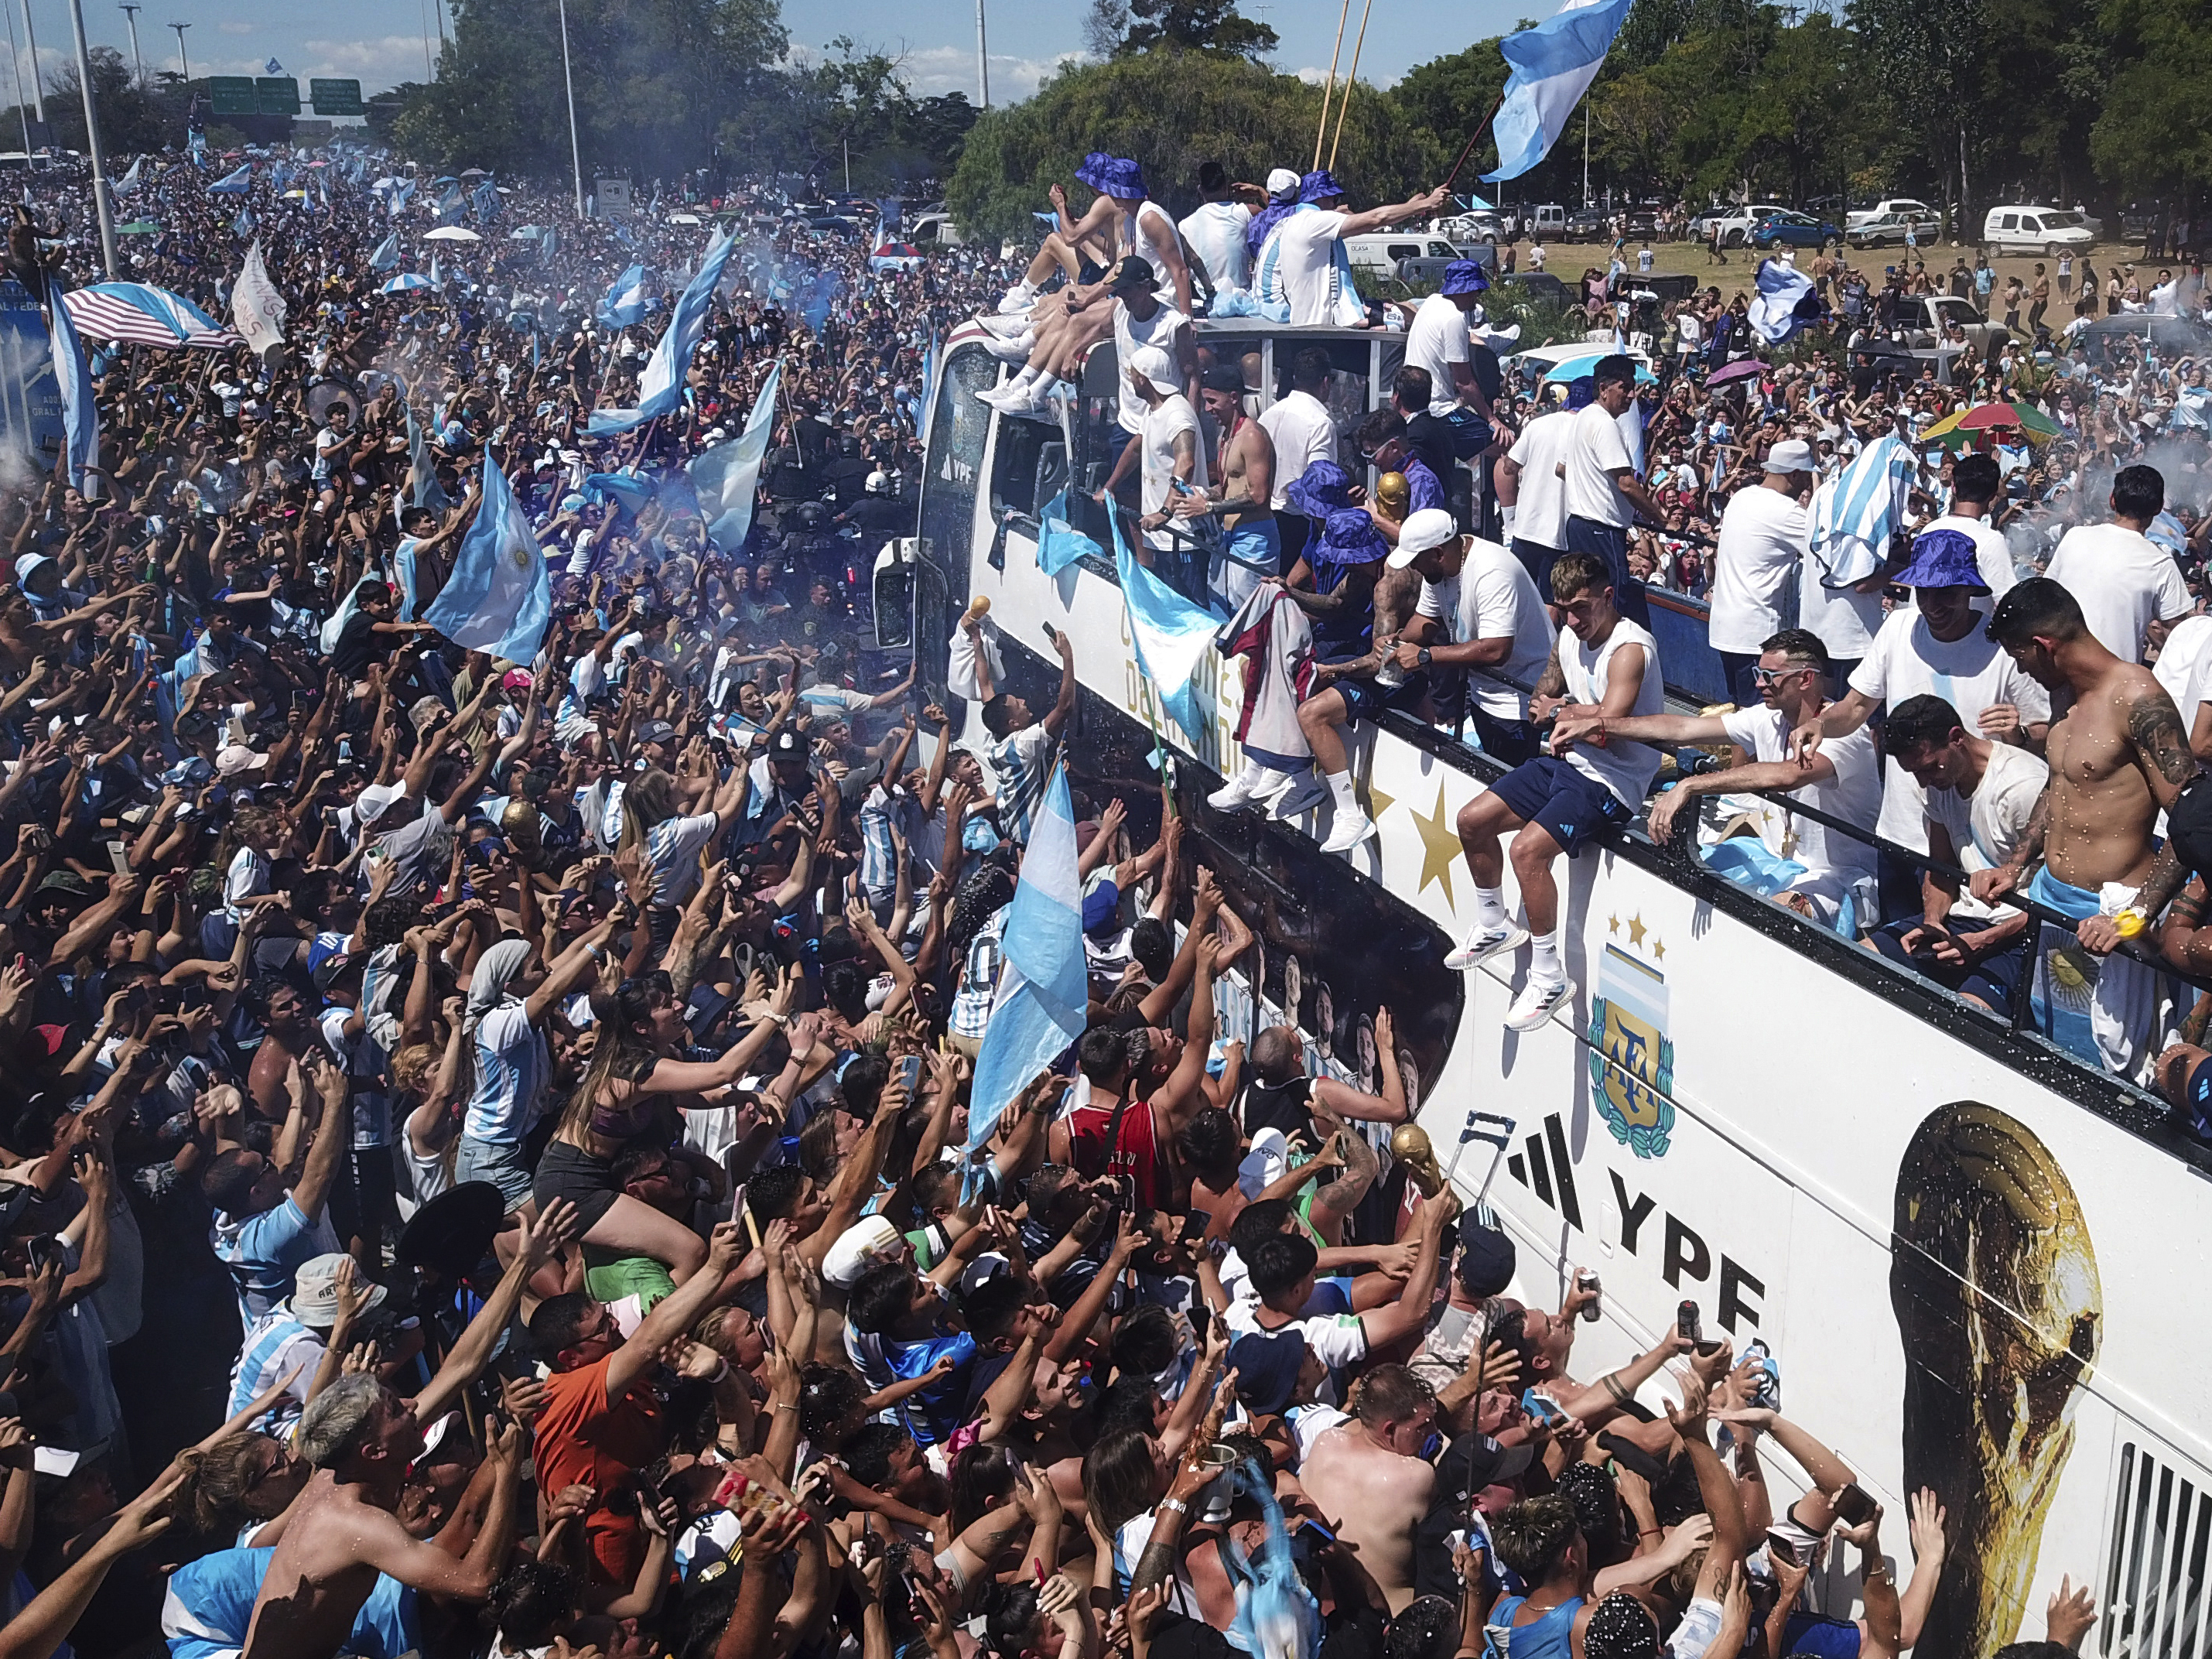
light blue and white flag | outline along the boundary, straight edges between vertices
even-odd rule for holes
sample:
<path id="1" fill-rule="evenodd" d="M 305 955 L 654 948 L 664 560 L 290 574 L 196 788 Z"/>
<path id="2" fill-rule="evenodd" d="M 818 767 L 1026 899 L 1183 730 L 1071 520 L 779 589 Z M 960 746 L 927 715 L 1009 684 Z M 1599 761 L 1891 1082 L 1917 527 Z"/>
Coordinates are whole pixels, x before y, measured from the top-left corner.
<path id="1" fill-rule="evenodd" d="M 673 307 L 668 325 L 639 380 L 639 404 L 635 409 L 604 408 L 592 411 L 587 430 L 594 435 L 626 431 L 675 411 L 682 399 L 684 374 L 703 331 L 708 307 L 735 243 L 728 233 L 718 233 Z"/>
<path id="2" fill-rule="evenodd" d="M 389 193 L 388 206 L 390 216 L 397 218 L 410 201 L 416 187 L 416 180 L 410 178 L 395 181 Z"/>
<path id="3" fill-rule="evenodd" d="M 431 266 L 428 275 L 428 281 L 433 288 L 442 288 L 444 280 L 442 276 L 438 256 L 434 252 Z"/>
<path id="4" fill-rule="evenodd" d="M 499 464 L 486 456 L 482 500 L 475 521 L 456 550 L 453 574 L 423 617 L 452 642 L 517 663 L 530 664 L 541 648 L 551 615 L 551 588 L 547 562 Z"/>
<path id="5" fill-rule="evenodd" d="M 90 371 L 82 346 L 66 306 L 57 293 L 51 305 L 50 333 L 53 363 L 63 410 L 69 483 L 88 500 L 98 496 L 98 477 L 86 469 L 97 467 L 99 460 L 100 424 Z"/>
<path id="6" fill-rule="evenodd" d="M 476 189 L 471 198 L 472 211 L 481 222 L 496 217 L 502 205 L 497 189 L 492 179 L 488 176 Z"/>
<path id="7" fill-rule="evenodd" d="M 209 185 L 206 188 L 208 193 L 245 194 L 250 187 L 252 177 L 251 164 L 240 167 L 227 176 Z"/>
<path id="8" fill-rule="evenodd" d="M 1755 276 L 1757 295 L 1747 309 L 1747 322 L 1760 339 L 1770 344 L 1782 343 L 1823 315 L 1824 308 L 1810 278 L 1784 259 L 1771 258 L 1761 261 Z"/>
<path id="9" fill-rule="evenodd" d="M 1811 503 L 1809 547 L 1820 570 L 1823 586 L 1832 590 L 1845 588 L 1874 576 L 1884 568 L 1892 536 L 1902 524 L 1916 465 L 1912 451 L 1893 433 L 1872 442 L 1834 478 L 1817 487 Z"/>
<path id="10" fill-rule="evenodd" d="M 968 1147 L 972 1154 L 987 1145 L 1004 1111 L 1037 1076 L 1082 1036 L 1087 1023 L 1087 977 L 1082 934 L 1077 836 L 1065 764 L 1056 768 L 1036 814 L 1002 936 L 1003 964 L 972 1081 Z"/>
<path id="11" fill-rule="evenodd" d="M 642 319 L 646 311 L 646 276 L 642 264 L 629 266 L 615 279 L 597 308 L 596 316 L 601 325 L 613 331 L 633 325 Z"/>
<path id="12" fill-rule="evenodd" d="M 1139 672 L 1165 709 L 1194 744 L 1203 743 L 1207 725 L 1199 706 L 1196 678 L 1219 629 L 1219 619 L 1182 595 L 1135 559 L 1122 534 L 1119 512 L 1109 512 L 1117 569 Z"/>
<path id="13" fill-rule="evenodd" d="M 267 76 L 272 77 L 282 76 L 284 72 L 280 61 L 273 56 L 267 62 L 264 71 Z"/>
<path id="14" fill-rule="evenodd" d="M 927 452 L 939 389 L 938 381 L 941 355 L 939 340 L 933 335 L 925 352 L 921 372 L 921 410 L 918 425 L 921 447 Z"/>
<path id="15" fill-rule="evenodd" d="M 231 223 L 230 229 L 234 234 L 242 239 L 252 235 L 254 228 L 254 222 L 250 209 L 242 207 Z"/>
<path id="16" fill-rule="evenodd" d="M 410 505 L 423 507 L 442 515 L 453 505 L 439 482 L 427 435 L 410 402 L 404 406 L 410 459 L 407 493 Z"/>
<path id="17" fill-rule="evenodd" d="M 373 270 L 384 271 L 395 270 L 398 266 L 400 256 L 397 234 L 389 234 L 371 253 L 368 261 Z"/>
<path id="18" fill-rule="evenodd" d="M 463 194 L 458 183 L 448 186 L 440 198 L 435 207 L 435 216 L 442 222 L 459 216 L 463 208 L 464 200 Z"/>
<path id="19" fill-rule="evenodd" d="M 142 181 L 142 173 L 144 159 L 143 155 L 135 159 L 131 167 L 123 178 L 113 182 L 110 186 L 112 193 L 118 196 L 128 195 L 138 188 Z"/>
<path id="20" fill-rule="evenodd" d="M 1498 170 L 1481 175 L 1490 182 L 1514 179 L 1538 166 L 1562 135 L 1569 118 L 1598 72 L 1630 11 L 1632 0 L 1568 0 L 1558 13 L 1535 27 L 1506 36 L 1500 49 L 1510 72 L 1492 127 L 1499 157 Z"/>
<path id="21" fill-rule="evenodd" d="M 752 522 L 759 477 L 772 429 L 781 374 L 781 362 L 773 367 L 757 398 L 743 431 L 737 438 L 713 446 L 693 459 L 687 468 L 712 542 L 723 553 L 734 556 L 744 544 Z"/>

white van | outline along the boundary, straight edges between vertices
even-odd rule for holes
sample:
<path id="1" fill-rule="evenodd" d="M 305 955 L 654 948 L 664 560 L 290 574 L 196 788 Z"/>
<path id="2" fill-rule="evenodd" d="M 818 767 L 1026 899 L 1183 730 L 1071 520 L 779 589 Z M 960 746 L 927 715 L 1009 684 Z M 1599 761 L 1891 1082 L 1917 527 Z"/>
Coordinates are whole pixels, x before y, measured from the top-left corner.
<path id="1" fill-rule="evenodd" d="M 2094 234 L 2082 216 L 2072 210 L 2031 205 L 2014 204 L 1990 208 L 1986 214 L 1981 243 L 1997 251 L 2039 252 L 2055 258 L 2062 251 L 2083 249 L 2094 243 Z"/>
<path id="2" fill-rule="evenodd" d="M 1430 233 L 1407 231 L 1365 234 L 1343 239 L 1349 262 L 1355 273 L 1385 279 L 1395 280 L 1401 261 L 1424 258 L 1461 258 L 1460 250 L 1445 237 Z"/>
<path id="3" fill-rule="evenodd" d="M 1539 239 L 1548 237 L 1557 240 L 1565 233 L 1567 218 L 1566 210 L 1560 204 L 1541 204 L 1524 210 L 1521 222 L 1522 231 Z"/>

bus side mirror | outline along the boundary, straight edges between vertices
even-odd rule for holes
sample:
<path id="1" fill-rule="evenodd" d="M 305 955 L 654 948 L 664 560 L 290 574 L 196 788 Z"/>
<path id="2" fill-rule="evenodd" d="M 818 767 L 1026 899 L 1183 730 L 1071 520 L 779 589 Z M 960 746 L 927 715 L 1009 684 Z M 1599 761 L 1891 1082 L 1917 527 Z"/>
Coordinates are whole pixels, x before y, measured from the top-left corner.
<path id="1" fill-rule="evenodd" d="M 903 537 L 886 544 L 877 555 L 873 566 L 872 593 L 876 645 L 884 649 L 908 647 L 914 643 L 915 623 L 917 539 Z"/>

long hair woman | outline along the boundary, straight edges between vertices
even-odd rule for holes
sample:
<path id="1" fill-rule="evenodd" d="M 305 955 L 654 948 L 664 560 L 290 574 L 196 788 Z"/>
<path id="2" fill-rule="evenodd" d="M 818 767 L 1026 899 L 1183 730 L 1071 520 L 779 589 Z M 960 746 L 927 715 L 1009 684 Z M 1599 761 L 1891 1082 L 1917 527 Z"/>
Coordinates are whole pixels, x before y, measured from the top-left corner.
<path id="1" fill-rule="evenodd" d="M 596 1037 L 589 1066 L 537 1168 L 533 1190 L 541 1206 L 558 1196 L 575 1204 L 584 1243 L 622 1254 L 650 1255 L 665 1264 L 679 1285 L 706 1261 L 706 1245 L 686 1224 L 622 1191 L 612 1165 L 625 1145 L 648 1136 L 665 1146 L 675 1137 L 673 1109 L 679 1103 L 696 1109 L 740 1103 L 735 1097 L 713 1102 L 701 1097 L 735 1084 L 786 1024 L 799 985 L 795 973 L 781 982 L 747 1034 L 716 1060 L 702 1062 L 676 1058 L 684 1039 L 684 1007 L 665 972 L 657 971 L 625 981 L 613 994 L 592 997 Z"/>

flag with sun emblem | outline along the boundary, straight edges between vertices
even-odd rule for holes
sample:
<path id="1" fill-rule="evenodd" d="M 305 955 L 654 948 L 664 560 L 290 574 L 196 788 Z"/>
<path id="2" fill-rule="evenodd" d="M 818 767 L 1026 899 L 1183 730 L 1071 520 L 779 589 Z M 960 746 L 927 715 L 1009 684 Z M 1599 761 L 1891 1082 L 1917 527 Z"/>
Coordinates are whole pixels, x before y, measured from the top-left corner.
<path id="1" fill-rule="evenodd" d="M 541 647 L 550 619 L 550 580 L 546 560 L 500 465 L 486 457 L 482 501 L 474 522 L 458 549 L 452 575 L 423 617 L 451 641 L 518 663 L 531 663 Z"/>

